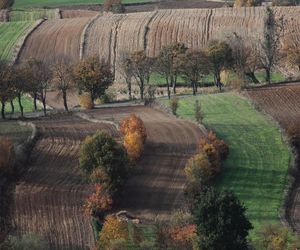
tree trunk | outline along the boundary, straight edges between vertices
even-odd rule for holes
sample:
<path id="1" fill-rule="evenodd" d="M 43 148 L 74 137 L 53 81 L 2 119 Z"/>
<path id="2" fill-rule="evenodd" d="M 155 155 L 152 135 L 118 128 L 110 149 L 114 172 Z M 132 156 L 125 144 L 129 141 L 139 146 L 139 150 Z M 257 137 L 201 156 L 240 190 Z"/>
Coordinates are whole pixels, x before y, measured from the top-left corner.
<path id="1" fill-rule="evenodd" d="M 256 77 L 254 72 L 249 72 L 244 74 L 246 75 L 246 76 L 251 79 L 253 83 L 258 84 L 260 83 L 258 79 Z"/>
<path id="2" fill-rule="evenodd" d="M 65 111 L 68 111 L 67 97 L 67 93 L 66 90 L 64 90 L 62 91 L 63 97 L 63 99 Z"/>
<path id="3" fill-rule="evenodd" d="M 43 110 L 45 117 L 46 115 L 46 98 L 43 97 L 42 100 L 43 106 Z"/>
<path id="4" fill-rule="evenodd" d="M 2 105 L 1 109 L 1 113 L 2 119 L 3 119 L 7 118 L 5 116 L 5 102 L 1 101 L 1 105 Z"/>
<path id="5" fill-rule="evenodd" d="M 140 83 L 140 97 L 142 101 L 144 98 L 144 83 L 142 80 Z"/>
<path id="6" fill-rule="evenodd" d="M 129 100 L 132 100 L 132 93 L 131 84 L 131 80 L 127 80 L 127 84 L 129 97 Z"/>
<path id="7" fill-rule="evenodd" d="M 195 97 L 196 93 L 195 84 L 196 83 L 192 82 L 193 94 Z"/>
<path id="8" fill-rule="evenodd" d="M 34 103 L 34 111 L 37 111 L 37 93 L 34 93 L 34 101 L 33 99 Z"/>
<path id="9" fill-rule="evenodd" d="M 11 113 L 14 114 L 15 110 L 14 104 L 12 99 L 10 102 L 11 108 Z"/>
<path id="10" fill-rule="evenodd" d="M 222 90 L 221 77 L 219 72 L 217 76 L 216 75 L 217 82 L 219 89 L 220 93 Z"/>
<path id="11" fill-rule="evenodd" d="M 177 81 L 177 77 L 176 74 L 172 81 L 173 93 L 176 94 L 176 89 Z"/>
<path id="12" fill-rule="evenodd" d="M 24 116 L 24 110 L 21 99 L 21 95 L 19 92 L 18 97 L 18 102 L 21 114 L 22 119 Z"/>
<path id="13" fill-rule="evenodd" d="M 168 99 L 170 99 L 170 89 L 169 80 L 167 76 L 166 80 L 167 86 L 167 91 Z"/>
<path id="14" fill-rule="evenodd" d="M 266 83 L 271 84 L 271 72 L 269 68 L 267 68 L 265 69 L 266 77 L 265 76 Z"/>
<path id="15" fill-rule="evenodd" d="M 198 91 L 198 89 L 197 82 L 195 82 L 195 88 L 196 94 Z"/>

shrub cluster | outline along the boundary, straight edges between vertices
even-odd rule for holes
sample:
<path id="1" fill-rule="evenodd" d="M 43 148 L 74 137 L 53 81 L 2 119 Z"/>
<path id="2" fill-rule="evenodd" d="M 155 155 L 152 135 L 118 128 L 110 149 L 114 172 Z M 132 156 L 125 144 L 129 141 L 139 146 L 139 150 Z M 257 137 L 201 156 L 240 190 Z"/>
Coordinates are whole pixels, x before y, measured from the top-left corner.
<path id="1" fill-rule="evenodd" d="M 121 122 L 120 126 L 120 130 L 122 134 L 124 137 L 124 146 L 127 151 L 130 161 L 134 163 L 135 162 L 139 159 L 144 149 L 144 145 L 147 137 L 146 129 L 144 124 L 142 120 L 137 116 L 133 114 L 129 116 L 131 117 L 126 118 Z"/>
<path id="2" fill-rule="evenodd" d="M 190 158 L 185 167 L 184 171 L 188 181 L 185 192 L 187 198 L 190 206 L 193 207 L 196 199 L 197 201 L 197 197 L 204 187 L 210 186 L 214 178 L 221 172 L 222 168 L 222 161 L 226 160 L 228 156 L 229 152 L 229 148 L 224 141 L 217 138 L 215 133 L 209 132 L 207 136 L 199 141 L 199 149 L 197 154 Z"/>

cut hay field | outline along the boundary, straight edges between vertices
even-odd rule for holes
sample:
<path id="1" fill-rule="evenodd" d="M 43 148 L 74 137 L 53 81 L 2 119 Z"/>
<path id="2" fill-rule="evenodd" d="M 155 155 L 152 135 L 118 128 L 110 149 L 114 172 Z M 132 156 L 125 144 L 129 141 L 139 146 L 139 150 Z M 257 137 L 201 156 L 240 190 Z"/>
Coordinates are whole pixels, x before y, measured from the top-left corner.
<path id="1" fill-rule="evenodd" d="M 206 127 L 215 131 L 220 138 L 224 139 L 230 148 L 230 154 L 228 159 L 225 163 L 224 169 L 220 177 L 217 181 L 218 188 L 227 188 L 233 190 L 245 205 L 248 209 L 247 214 L 255 228 L 250 236 L 255 237 L 255 233 L 263 224 L 279 222 L 279 210 L 283 204 L 283 192 L 286 185 L 287 171 L 289 164 L 290 154 L 288 148 L 282 140 L 280 132 L 276 125 L 262 114 L 252 108 L 248 101 L 244 98 L 232 93 L 221 93 L 223 94 L 204 95 L 193 97 L 186 97 L 180 98 L 180 105 L 177 113 L 182 117 L 190 119 L 194 119 L 194 108 L 195 100 L 199 100 L 205 115 L 203 123 Z M 164 104 L 168 103 L 165 99 Z"/>
<path id="2" fill-rule="evenodd" d="M 38 7 L 55 7 L 59 6 L 78 5 L 84 5 L 97 4 L 101 4 L 105 1 L 103 0 L 15 0 L 15 2 L 13 6 L 13 8 L 19 8 Z M 123 0 L 124 5 L 125 4 L 130 3 L 135 3 L 152 2 L 156 0 Z"/>
<path id="3" fill-rule="evenodd" d="M 5 121 L 1 120 L 0 123 L 0 136 L 8 137 L 11 138 L 14 143 L 21 143 L 25 141 L 31 134 L 32 130 L 30 127 L 26 126 L 22 126 L 16 121 L 11 121 L 7 120 Z"/>
<path id="4" fill-rule="evenodd" d="M 13 22 L 1 23 L 0 21 L 0 59 L 5 60 L 9 60 L 12 58 L 13 52 L 18 41 L 34 23 L 35 22 Z"/>

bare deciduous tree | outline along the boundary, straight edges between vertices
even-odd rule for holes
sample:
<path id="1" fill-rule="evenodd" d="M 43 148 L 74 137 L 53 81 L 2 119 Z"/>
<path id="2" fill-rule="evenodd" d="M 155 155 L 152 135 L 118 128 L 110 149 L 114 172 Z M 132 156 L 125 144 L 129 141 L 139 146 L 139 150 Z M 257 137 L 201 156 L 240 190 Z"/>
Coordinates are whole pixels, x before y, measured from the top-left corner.
<path id="1" fill-rule="evenodd" d="M 260 44 L 260 61 L 262 66 L 265 71 L 266 75 L 265 79 L 268 84 L 271 84 L 271 73 L 274 67 L 280 59 L 281 55 L 280 51 L 281 49 L 280 39 L 284 34 L 284 26 L 285 26 L 283 17 L 276 19 L 273 10 L 270 8 L 266 8 L 266 13 L 267 17 L 265 23 L 264 39 Z"/>
<path id="2" fill-rule="evenodd" d="M 60 55 L 55 61 L 52 66 L 53 76 L 52 81 L 59 92 L 62 95 L 64 107 L 67 112 L 69 110 L 68 106 L 67 97 L 67 92 L 73 88 L 74 87 L 74 83 L 73 66 L 71 62 L 70 58 L 64 55 Z"/>

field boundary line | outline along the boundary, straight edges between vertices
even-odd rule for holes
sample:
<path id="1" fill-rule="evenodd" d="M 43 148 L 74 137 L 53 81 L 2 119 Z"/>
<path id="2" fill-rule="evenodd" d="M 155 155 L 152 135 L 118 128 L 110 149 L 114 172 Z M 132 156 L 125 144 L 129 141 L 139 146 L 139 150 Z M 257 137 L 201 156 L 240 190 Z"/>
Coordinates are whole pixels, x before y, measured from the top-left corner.
<path id="1" fill-rule="evenodd" d="M 105 120 L 101 120 L 90 117 L 89 115 L 81 112 L 78 112 L 74 114 L 76 115 L 76 116 L 93 123 L 99 123 L 106 124 L 114 126 L 118 131 L 119 129 L 119 125 L 116 123 L 111 121 Z"/>
<path id="2" fill-rule="evenodd" d="M 87 36 L 89 31 L 91 27 L 95 22 L 98 18 L 102 16 L 102 14 L 99 14 L 97 15 L 90 20 L 85 26 L 82 32 L 80 42 L 80 48 L 79 59 L 82 60 L 84 55 L 86 42 Z"/>
<path id="3" fill-rule="evenodd" d="M 20 38 L 15 46 L 13 53 L 12 60 L 11 58 L 11 63 L 14 64 L 18 62 L 20 54 L 25 45 L 26 42 L 29 36 L 45 21 L 47 20 L 45 19 L 41 19 L 37 21 L 36 21 L 34 25 L 24 34 L 22 38 Z"/>

